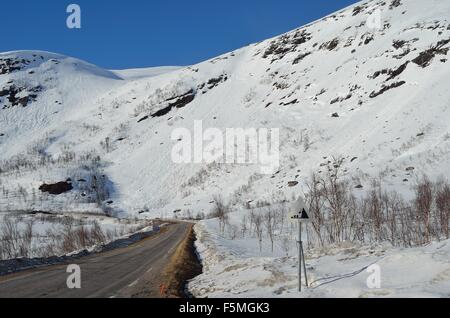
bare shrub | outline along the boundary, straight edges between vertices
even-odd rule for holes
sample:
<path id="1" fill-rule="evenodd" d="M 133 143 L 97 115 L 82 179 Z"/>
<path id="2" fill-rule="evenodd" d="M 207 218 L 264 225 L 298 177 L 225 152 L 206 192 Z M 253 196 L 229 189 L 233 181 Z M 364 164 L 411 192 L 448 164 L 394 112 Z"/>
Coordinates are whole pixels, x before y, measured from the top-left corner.
<path id="1" fill-rule="evenodd" d="M 436 192 L 436 204 L 439 222 L 441 231 L 446 239 L 450 238 L 449 226 L 450 218 L 450 187 L 449 183 L 443 181 L 439 181 L 437 185 Z"/>
<path id="2" fill-rule="evenodd" d="M 424 175 L 415 187 L 416 198 L 415 199 L 415 205 L 420 219 L 422 223 L 424 234 L 424 243 L 430 243 L 430 237 L 431 225 L 430 227 L 432 209 L 433 201 L 433 186 L 430 180 Z"/>
<path id="3" fill-rule="evenodd" d="M 26 257 L 30 256 L 32 248 L 33 231 L 34 221 L 32 220 L 26 221 L 25 228 L 22 232 L 20 228 L 19 228 L 17 220 L 12 216 L 8 215 L 3 218 L 2 222 L 2 226 L 0 228 L 0 259 L 11 259 L 21 257 Z"/>
<path id="4" fill-rule="evenodd" d="M 219 195 L 215 196 L 214 197 L 214 205 L 213 209 L 211 213 L 212 216 L 219 219 L 219 227 L 220 233 L 224 234 L 225 227 L 228 221 L 229 205 L 225 204 L 223 198 Z"/>
<path id="5" fill-rule="evenodd" d="M 94 169 L 92 171 L 91 186 L 92 190 L 95 194 L 96 202 L 99 206 L 101 206 L 103 202 L 109 198 L 110 194 L 107 180 L 106 176 L 101 174 L 98 170 Z"/>
<path id="6" fill-rule="evenodd" d="M 285 225 L 287 222 L 288 214 L 288 210 L 286 206 L 286 204 L 282 204 L 279 208 L 279 209 L 275 211 L 275 223 L 276 227 L 278 227 L 279 234 L 281 235 L 283 234 L 285 229 Z"/>
<path id="7" fill-rule="evenodd" d="M 255 228 L 255 233 L 259 243 L 259 247 L 261 253 L 262 252 L 263 234 L 263 219 L 261 215 L 259 214 L 254 214 L 253 217 L 253 221 Z"/>
<path id="8" fill-rule="evenodd" d="M 241 233 L 243 238 L 245 238 L 246 234 L 248 230 L 248 222 L 247 217 L 245 214 L 242 218 L 241 223 Z"/>
<path id="9" fill-rule="evenodd" d="M 319 180 L 318 176 L 314 172 L 311 177 L 309 182 L 306 182 L 306 186 L 308 190 L 306 197 L 306 204 L 309 209 L 308 209 L 314 217 L 312 224 L 314 230 L 320 243 L 320 247 L 324 245 L 324 239 L 322 230 L 323 230 L 325 218 L 323 205 L 324 207 L 323 192 L 321 186 L 322 184 Z"/>
<path id="10" fill-rule="evenodd" d="M 34 219 L 31 219 L 27 221 L 25 225 L 25 229 L 21 237 L 20 244 L 19 252 L 22 257 L 30 257 L 30 254 L 32 250 L 33 231 L 34 223 Z"/>
<path id="11" fill-rule="evenodd" d="M 230 224 L 228 227 L 228 233 L 229 237 L 231 240 L 235 240 L 237 238 L 239 231 L 239 227 L 235 224 Z"/>
<path id="12" fill-rule="evenodd" d="M 90 232 L 91 240 L 92 242 L 93 240 L 94 244 L 104 244 L 107 242 L 107 238 L 100 225 L 96 219 L 93 223 L 93 225 Z"/>
<path id="13" fill-rule="evenodd" d="M 202 212 L 198 212 L 195 218 L 196 220 L 201 221 L 199 220 L 204 220 L 205 218 L 205 214 Z"/>
<path id="14" fill-rule="evenodd" d="M 106 153 L 110 153 L 112 150 L 112 145 L 110 137 L 106 137 L 103 141 L 100 142 L 100 145 L 102 148 Z"/>
<path id="15" fill-rule="evenodd" d="M 5 216 L 3 219 L 3 223 L 1 229 L 1 250 L 3 259 L 15 258 L 19 256 L 19 247 L 20 233 L 16 222 L 9 216 Z"/>
<path id="16" fill-rule="evenodd" d="M 58 215 L 42 215 L 32 216 L 12 214 L 0 218 L 0 259 L 9 259 L 39 257 L 59 256 L 79 251 L 96 246 L 102 246 L 126 234 L 135 233 L 145 227 L 151 225 L 151 223 L 138 220 L 134 220 L 118 221 L 118 228 L 112 230 L 104 231 L 99 223 L 104 218 L 96 219 L 91 219 L 86 217 L 78 218 L 68 215 L 64 216 Z M 35 226 L 36 222 L 43 223 L 47 223 L 50 227 L 46 229 L 44 234 L 35 232 Z"/>
<path id="17" fill-rule="evenodd" d="M 291 238 L 287 236 L 283 236 L 281 239 L 281 247 L 287 258 L 288 256 L 289 258 L 289 252 L 291 248 L 292 242 L 291 244 L 292 240 Z"/>
<path id="18" fill-rule="evenodd" d="M 271 243 L 271 248 L 272 254 L 274 251 L 274 243 L 275 229 L 276 225 L 275 223 L 276 219 L 276 215 L 274 211 L 270 208 L 268 208 L 264 214 L 263 217 L 263 222 L 267 232 L 269 238 Z"/>
<path id="19" fill-rule="evenodd" d="M 434 239 L 438 240 L 449 237 L 450 184 L 442 180 L 434 183 L 426 176 L 422 177 L 414 188 L 415 197 L 409 203 L 397 192 L 393 190 L 384 190 L 379 180 L 373 180 L 371 188 L 357 199 L 354 195 L 350 177 L 339 174 L 338 164 L 335 169 L 330 169 L 328 174 L 322 177 L 314 174 L 306 184 L 306 205 L 314 216 L 312 224 L 313 232 L 310 237 L 313 245 L 317 244 L 322 247 L 326 244 L 341 243 L 345 241 L 370 242 L 378 242 L 387 241 L 396 246 L 414 246 L 427 244 Z"/>
<path id="20" fill-rule="evenodd" d="M 382 199 L 383 201 L 381 190 L 381 186 L 375 181 L 372 182 L 372 187 L 367 196 L 365 200 L 367 210 L 365 214 L 365 219 L 371 220 L 368 224 L 370 225 L 370 235 L 377 241 L 381 240 L 382 234 L 382 226 L 384 219 L 383 220 Z"/>
<path id="21" fill-rule="evenodd" d="M 325 201 L 325 206 L 329 217 L 329 221 L 326 225 L 329 237 L 332 243 L 339 243 L 349 239 L 350 238 L 347 232 L 348 218 L 348 214 L 354 201 L 354 199 L 350 189 L 348 180 L 344 179 L 339 179 L 337 168 L 333 172 L 329 172 L 324 179 L 321 180 L 322 185 L 323 197 Z"/>

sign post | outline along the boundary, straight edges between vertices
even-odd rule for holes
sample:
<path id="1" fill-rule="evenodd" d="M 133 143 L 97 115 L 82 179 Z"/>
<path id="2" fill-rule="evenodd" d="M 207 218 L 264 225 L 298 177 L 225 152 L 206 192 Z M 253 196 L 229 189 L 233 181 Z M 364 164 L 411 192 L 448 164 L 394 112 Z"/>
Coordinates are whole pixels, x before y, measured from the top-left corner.
<path id="1" fill-rule="evenodd" d="M 299 253 L 298 259 L 299 258 L 298 262 L 299 292 L 303 291 L 302 290 L 302 268 L 305 276 L 306 287 L 308 287 L 308 280 L 307 275 L 305 258 L 304 254 L 302 236 L 302 224 L 305 223 L 311 222 L 311 220 L 306 209 L 305 204 L 302 198 L 299 198 L 294 204 L 291 213 L 292 214 L 291 219 L 293 221 L 297 221 L 298 223 L 299 234 L 298 237 L 298 249 L 299 247 L 298 255 Z"/>

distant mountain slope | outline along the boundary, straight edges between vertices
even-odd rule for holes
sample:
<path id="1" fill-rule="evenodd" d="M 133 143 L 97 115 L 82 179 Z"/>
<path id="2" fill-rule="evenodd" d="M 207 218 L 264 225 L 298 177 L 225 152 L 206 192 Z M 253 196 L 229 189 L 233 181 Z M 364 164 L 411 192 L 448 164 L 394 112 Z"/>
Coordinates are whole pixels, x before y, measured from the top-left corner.
<path id="1" fill-rule="evenodd" d="M 367 186 L 371 177 L 381 177 L 387 185 L 407 193 L 415 176 L 423 172 L 431 176 L 448 175 L 450 164 L 450 104 L 448 51 L 450 46 L 450 2 L 437 0 L 391 0 L 362 2 L 299 29 L 196 65 L 167 72 L 107 71 L 75 59 L 45 52 L 9 52 L 0 55 L 0 186 L 0 209 L 92 210 L 97 206 L 117 215 L 133 215 L 146 210 L 156 216 L 173 216 L 173 211 L 209 212 L 212 195 L 221 194 L 236 205 L 255 200 L 275 201 L 290 197 L 292 192 L 298 192 L 312 171 L 322 172 L 338 158 L 342 158 L 342 169 L 355 176 L 355 185 Z M 254 165 L 176 164 L 171 161 L 172 148 L 177 143 L 171 140 L 171 134 L 177 126 L 193 130 L 195 120 L 203 120 L 203 127 L 232 128 L 280 128 L 280 171 L 273 175 L 260 174 L 260 167 Z M 38 188 L 44 182 L 58 182 L 69 178 L 75 189 L 56 197 L 42 195 Z"/>

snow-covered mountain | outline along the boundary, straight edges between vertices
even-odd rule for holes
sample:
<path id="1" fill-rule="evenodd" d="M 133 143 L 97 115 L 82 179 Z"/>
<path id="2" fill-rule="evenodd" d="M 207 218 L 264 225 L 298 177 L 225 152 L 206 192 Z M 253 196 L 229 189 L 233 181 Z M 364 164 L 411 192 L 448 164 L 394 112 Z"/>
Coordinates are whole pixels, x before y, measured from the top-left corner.
<path id="1" fill-rule="evenodd" d="M 0 210 L 96 211 L 99 207 L 121 217 L 148 211 L 151 215 L 172 217 L 175 213 L 208 213 L 213 195 L 219 194 L 236 205 L 258 200 L 275 201 L 281 200 L 300 190 L 312 171 L 319 172 L 339 158 L 343 159 L 342 168 L 356 177 L 355 186 L 368 186 L 371 177 L 381 177 L 389 186 L 408 191 L 415 174 L 426 173 L 432 177 L 449 174 L 450 159 L 450 64 L 447 59 L 450 46 L 450 2 L 439 0 L 386 0 L 362 2 L 296 30 L 189 67 L 117 71 L 104 70 L 80 60 L 46 52 L 23 51 L 0 53 Z M 280 128 L 280 170 L 272 175 L 261 174 L 258 165 L 200 164 L 175 164 L 170 153 L 179 140 L 172 140 L 171 135 L 175 128 L 194 129 L 195 120 L 203 120 L 203 128 Z M 40 185 L 68 181 L 73 189 L 56 197 L 39 191 Z"/>

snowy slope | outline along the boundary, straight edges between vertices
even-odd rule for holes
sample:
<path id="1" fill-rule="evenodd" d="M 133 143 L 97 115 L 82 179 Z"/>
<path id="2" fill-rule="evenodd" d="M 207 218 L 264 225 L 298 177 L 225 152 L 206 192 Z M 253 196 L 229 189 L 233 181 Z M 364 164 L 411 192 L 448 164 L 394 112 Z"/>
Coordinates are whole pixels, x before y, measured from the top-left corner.
<path id="1" fill-rule="evenodd" d="M 147 210 L 150 215 L 173 217 L 173 211 L 209 213 L 212 196 L 219 193 L 237 206 L 252 200 L 276 201 L 291 197 L 291 193 L 300 191 L 311 171 L 317 171 L 332 158 L 344 157 L 343 168 L 359 177 L 363 187 L 374 177 L 381 176 L 388 185 L 407 192 L 415 175 L 423 173 L 448 176 L 450 143 L 449 72 L 448 51 L 450 44 L 450 2 L 437 0 L 391 0 L 362 2 L 294 31 L 190 67 L 149 70 L 107 71 L 75 59 L 45 52 L 8 52 L 0 55 L 0 188 L 0 210 L 24 209 L 66 211 L 94 209 L 96 205 L 116 215 L 131 216 Z M 173 129 L 182 127 L 193 130 L 195 120 L 203 120 L 203 127 L 232 128 L 280 128 L 280 172 L 273 175 L 261 174 L 258 165 L 191 164 L 174 164 L 170 153 L 177 142 L 170 139 Z M 42 183 L 63 181 L 69 178 L 74 182 L 74 190 L 57 197 L 42 195 L 37 189 Z M 91 184 L 101 177 L 108 194 L 99 194 Z M 375 14 L 382 18 L 378 29 L 366 21 Z M 292 181 L 300 182 L 295 188 L 287 185 Z"/>
<path id="2" fill-rule="evenodd" d="M 272 255 L 267 239 L 261 256 L 258 252 L 258 244 L 248 237 L 244 239 L 230 240 L 218 234 L 217 225 L 212 219 L 196 226 L 198 240 L 197 249 L 202 256 L 204 272 L 189 282 L 189 290 L 196 298 L 236 298 L 256 297 L 309 298 L 313 297 L 330 298 L 370 298 L 427 297 L 446 298 L 450 297 L 450 244 L 449 240 L 415 248 L 392 248 L 389 244 L 363 245 L 351 244 L 339 247 L 330 247 L 326 250 L 306 250 L 306 257 L 309 288 L 305 289 L 305 281 L 303 276 L 303 293 L 298 293 L 297 254 L 294 240 L 286 254 Z M 379 288 L 367 284 L 374 272 L 374 265 L 380 273 Z"/>
<path id="3" fill-rule="evenodd" d="M 141 79 L 144 78 L 157 76 L 177 70 L 181 69 L 182 67 L 173 66 L 169 66 L 167 67 L 158 67 L 138 69 L 113 70 L 113 74 L 114 73 L 121 78 L 129 80 Z"/>

